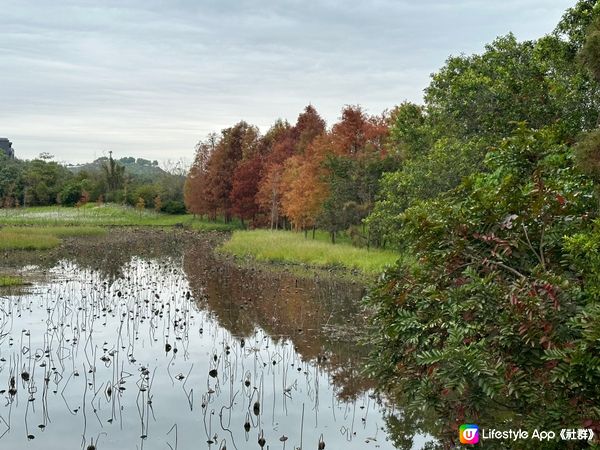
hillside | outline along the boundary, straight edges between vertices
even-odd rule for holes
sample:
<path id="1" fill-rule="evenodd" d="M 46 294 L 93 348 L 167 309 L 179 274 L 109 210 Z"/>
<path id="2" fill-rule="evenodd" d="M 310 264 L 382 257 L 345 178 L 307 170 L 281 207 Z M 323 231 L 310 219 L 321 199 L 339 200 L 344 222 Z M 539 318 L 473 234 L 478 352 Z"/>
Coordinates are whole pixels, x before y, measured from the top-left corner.
<path id="1" fill-rule="evenodd" d="M 157 161 L 152 161 L 141 158 L 124 157 L 118 160 L 119 164 L 125 167 L 126 173 L 134 177 L 140 181 L 150 183 L 156 180 L 157 176 L 162 176 L 168 173 L 159 167 Z M 83 171 L 92 172 L 97 172 L 101 171 L 102 164 L 109 160 L 107 157 L 101 157 L 90 163 L 75 165 L 70 165 L 66 166 L 72 173 L 77 174 Z"/>

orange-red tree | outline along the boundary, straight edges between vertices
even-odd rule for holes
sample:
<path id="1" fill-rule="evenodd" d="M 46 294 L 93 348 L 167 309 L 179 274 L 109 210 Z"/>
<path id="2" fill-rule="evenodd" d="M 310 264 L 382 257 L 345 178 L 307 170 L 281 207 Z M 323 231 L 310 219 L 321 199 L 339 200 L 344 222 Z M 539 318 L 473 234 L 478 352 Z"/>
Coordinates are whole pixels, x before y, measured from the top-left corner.
<path id="1" fill-rule="evenodd" d="M 186 178 L 184 189 L 184 200 L 187 210 L 192 213 L 201 215 L 208 214 L 211 210 L 207 197 L 206 185 L 208 170 L 208 165 L 211 157 L 214 152 L 219 140 L 218 134 L 211 133 L 205 141 L 201 141 L 196 145 L 194 161 Z"/>
<path id="2" fill-rule="evenodd" d="M 319 197 L 312 194 L 311 177 L 306 180 L 295 180 L 295 176 L 302 178 L 309 169 L 304 166 L 307 149 L 316 138 L 325 132 L 325 122 L 312 105 L 308 105 L 299 116 L 294 127 L 288 128 L 283 132 L 279 133 L 273 141 L 268 155 L 265 161 L 265 166 L 259 188 L 258 199 L 261 206 L 269 212 L 271 224 L 271 228 L 278 226 L 281 211 L 290 219 L 296 228 L 304 228 L 313 225 L 314 203 Z M 305 203 L 300 200 L 304 193 L 313 197 L 312 202 Z"/>
<path id="3" fill-rule="evenodd" d="M 269 218 L 271 229 L 278 228 L 281 209 L 281 180 L 284 161 L 294 154 L 296 146 L 296 142 L 294 128 L 290 126 L 288 122 L 277 121 L 265 135 L 262 140 L 265 154 L 256 197 L 256 201 L 260 208 Z"/>
<path id="4" fill-rule="evenodd" d="M 239 163 L 233 174 L 233 181 L 230 196 L 233 214 L 239 217 L 242 221 L 252 219 L 254 219 L 259 210 L 259 206 L 257 200 L 258 187 L 262 165 L 262 159 L 258 151 L 255 155 Z"/>
<path id="5" fill-rule="evenodd" d="M 322 173 L 328 187 L 328 194 L 322 205 L 322 209 L 319 219 L 320 226 L 328 230 L 334 241 L 336 232 L 352 227 L 354 236 L 368 244 L 369 238 L 361 227 L 357 227 L 372 209 L 379 187 L 379 181 L 383 172 L 397 169 L 397 161 L 387 153 L 388 129 L 388 120 L 386 116 L 369 116 L 358 106 L 347 106 L 343 109 L 340 121 L 334 125 L 328 134 L 329 138 L 321 152 L 324 167 Z"/>
<path id="6" fill-rule="evenodd" d="M 206 186 L 206 200 L 211 209 L 213 218 L 219 213 L 225 217 L 226 221 L 230 220 L 232 213 L 231 193 L 235 171 L 239 162 L 245 157 L 249 157 L 255 153 L 259 144 L 259 133 L 257 128 L 242 121 L 232 127 L 223 130 L 221 138 L 207 165 Z"/>

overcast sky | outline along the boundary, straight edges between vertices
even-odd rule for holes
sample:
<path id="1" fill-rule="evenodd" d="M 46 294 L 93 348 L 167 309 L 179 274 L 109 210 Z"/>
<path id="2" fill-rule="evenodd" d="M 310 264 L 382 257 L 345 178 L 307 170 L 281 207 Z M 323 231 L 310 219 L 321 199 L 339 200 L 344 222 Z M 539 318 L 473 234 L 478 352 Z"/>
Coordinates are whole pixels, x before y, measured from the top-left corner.
<path id="1" fill-rule="evenodd" d="M 18 157 L 28 159 L 44 151 L 54 154 L 59 161 L 86 162 L 112 151 L 117 155 L 163 160 L 192 157 L 195 143 L 211 131 L 217 131 L 243 119 L 265 130 L 278 116 L 293 122 L 305 105 L 312 102 L 330 125 L 336 120 L 344 104 L 360 104 L 373 114 L 407 100 L 420 102 L 431 73 L 441 67 L 450 54 L 481 52 L 485 43 L 512 30 L 520 40 L 536 38 L 551 31 L 564 11 L 576 0 L 266 0 L 244 1 L 222 0 L 51 1 L 0 0 L 0 136 L 11 138 Z"/>

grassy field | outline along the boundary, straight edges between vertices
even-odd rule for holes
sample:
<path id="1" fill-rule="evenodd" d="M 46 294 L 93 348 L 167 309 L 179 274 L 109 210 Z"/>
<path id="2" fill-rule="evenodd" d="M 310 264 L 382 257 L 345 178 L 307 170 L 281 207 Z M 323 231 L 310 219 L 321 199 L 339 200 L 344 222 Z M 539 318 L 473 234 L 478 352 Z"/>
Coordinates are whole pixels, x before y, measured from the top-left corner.
<path id="1" fill-rule="evenodd" d="M 106 234 L 106 229 L 99 226 L 11 226 L 1 228 L 0 233 L 13 234 L 25 234 L 30 236 L 47 235 L 54 236 L 58 238 L 94 236 L 100 236 Z"/>
<path id="2" fill-rule="evenodd" d="M 62 238 L 72 237 L 99 236 L 106 234 L 106 229 L 95 226 L 12 226 L 0 228 L 0 250 L 45 250 L 53 248 L 60 244 Z"/>
<path id="3" fill-rule="evenodd" d="M 29 234 L 30 230 L 23 230 L 23 232 L 7 232 L 3 230 L 0 230 L 0 250 L 44 250 L 53 248 L 59 245 L 61 241 L 58 237 L 47 234 L 41 232 Z"/>
<path id="4" fill-rule="evenodd" d="M 322 239 L 311 240 L 310 235 L 306 239 L 303 233 L 284 231 L 254 230 L 250 231 L 235 231 L 230 239 L 220 249 L 221 251 L 238 256 L 251 256 L 261 261 L 278 262 L 301 263 L 318 267 L 341 267 L 349 269 L 356 269 L 369 274 L 376 274 L 381 272 L 386 266 L 391 265 L 398 259 L 399 255 L 390 251 L 367 249 L 354 247 L 345 243 L 332 244 Z"/>
<path id="5" fill-rule="evenodd" d="M 0 250 L 43 250 L 53 248 L 60 245 L 62 239 L 70 237 L 100 236 L 107 232 L 106 226 L 136 226 L 167 227 L 180 226 L 200 231 L 231 231 L 235 230 L 230 240 L 221 247 L 224 252 L 240 256 L 251 256 L 261 261 L 294 263 L 303 264 L 313 267 L 335 267 L 359 270 L 366 274 L 380 273 L 385 266 L 393 264 L 399 256 L 394 252 L 373 249 L 369 250 L 352 246 L 348 237 L 340 233 L 334 246 L 330 242 L 328 233 L 317 229 L 314 240 L 310 231 L 306 239 L 304 234 L 286 231 L 273 231 L 263 230 L 241 231 L 239 223 L 212 222 L 196 218 L 191 215 L 170 215 L 118 205 L 108 204 L 100 206 L 89 204 L 78 209 L 58 206 L 0 209 Z"/>
<path id="6" fill-rule="evenodd" d="M 166 227 L 180 225 L 198 230 L 207 231 L 211 230 L 220 231 L 228 231 L 241 227 L 237 222 L 230 223 L 206 221 L 196 218 L 192 215 L 170 215 L 147 210 L 140 211 L 132 207 L 110 204 L 99 206 L 95 204 L 89 204 L 80 208 L 74 208 L 55 206 L 0 209 L 0 225 L 10 225 L 79 226 L 151 226 Z"/>
<path id="7" fill-rule="evenodd" d="M 18 276 L 0 275 L 0 287 L 21 286 L 25 284 L 26 284 L 23 278 Z"/>

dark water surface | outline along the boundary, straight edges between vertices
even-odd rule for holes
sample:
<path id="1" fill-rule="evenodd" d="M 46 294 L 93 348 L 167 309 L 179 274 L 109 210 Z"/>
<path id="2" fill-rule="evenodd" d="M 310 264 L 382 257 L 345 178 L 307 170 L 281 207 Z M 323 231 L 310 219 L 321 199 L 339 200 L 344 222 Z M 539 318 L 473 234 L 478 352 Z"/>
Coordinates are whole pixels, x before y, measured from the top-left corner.
<path id="1" fill-rule="evenodd" d="M 0 449 L 258 449 L 318 449 L 321 440 L 327 449 L 393 449 L 398 438 L 391 433 L 396 413 L 373 393 L 372 384 L 360 374 L 366 350 L 356 344 L 356 337 L 365 327 L 359 301 L 364 289 L 359 284 L 327 278 L 302 279 L 289 273 L 239 268 L 215 259 L 210 252 L 214 243 L 201 240 L 134 235 L 108 243 L 101 240 L 32 261 L 44 277 L 25 292 L 0 292 Z"/>

